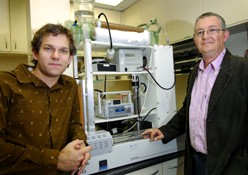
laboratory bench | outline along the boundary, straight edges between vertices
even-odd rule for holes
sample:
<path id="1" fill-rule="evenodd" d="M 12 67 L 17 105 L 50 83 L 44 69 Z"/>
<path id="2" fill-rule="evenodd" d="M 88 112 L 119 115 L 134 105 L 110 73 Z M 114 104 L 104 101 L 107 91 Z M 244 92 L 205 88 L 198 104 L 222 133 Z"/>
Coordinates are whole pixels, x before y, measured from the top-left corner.
<path id="1" fill-rule="evenodd" d="M 182 150 L 180 151 L 157 157 L 143 161 L 131 164 L 116 168 L 101 172 L 98 172 L 93 175 L 122 175 L 126 174 L 139 170 L 155 165 L 169 161 L 173 159 L 174 159 L 185 156 L 184 155 L 184 150 Z"/>

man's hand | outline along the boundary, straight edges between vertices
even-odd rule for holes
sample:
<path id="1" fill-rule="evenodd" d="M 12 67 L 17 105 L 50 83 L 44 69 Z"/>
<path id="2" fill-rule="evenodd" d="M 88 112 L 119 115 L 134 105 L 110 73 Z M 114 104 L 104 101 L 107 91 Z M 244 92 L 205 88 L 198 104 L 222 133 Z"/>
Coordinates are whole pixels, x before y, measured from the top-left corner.
<path id="1" fill-rule="evenodd" d="M 143 132 L 142 135 L 144 139 L 150 138 L 151 141 L 155 141 L 160 140 L 164 138 L 164 136 L 160 130 L 156 128 L 150 128 L 152 129 L 148 129 Z"/>
<path id="2" fill-rule="evenodd" d="M 84 141 L 83 140 L 79 140 L 77 139 L 67 144 L 61 151 L 58 158 L 58 162 L 57 169 L 63 171 L 72 171 L 77 170 L 81 167 L 84 168 L 90 158 L 89 150 L 90 152 L 92 149 L 92 147 L 90 146 L 85 147 Z M 83 167 L 81 166 L 84 165 Z"/>
<path id="3" fill-rule="evenodd" d="M 90 161 L 91 156 L 89 152 L 86 152 L 84 155 L 84 159 L 81 163 L 81 165 L 77 168 L 79 169 L 75 170 L 70 174 L 73 175 L 76 173 L 78 174 L 76 175 L 81 175 L 81 174 L 85 168 L 88 162 L 89 159 Z M 86 147 L 84 143 L 84 142 L 81 144 L 74 145 L 76 146 L 74 148 L 77 150 L 84 149 Z M 92 146 L 91 149 L 92 151 Z"/>

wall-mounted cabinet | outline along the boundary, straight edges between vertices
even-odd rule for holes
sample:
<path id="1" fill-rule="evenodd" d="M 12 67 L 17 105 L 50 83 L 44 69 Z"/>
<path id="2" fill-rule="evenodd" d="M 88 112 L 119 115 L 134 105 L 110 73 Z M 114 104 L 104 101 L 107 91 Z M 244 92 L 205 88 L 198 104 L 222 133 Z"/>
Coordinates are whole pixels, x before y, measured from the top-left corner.
<path id="1" fill-rule="evenodd" d="M 26 0 L 2 0 L 0 1 L 0 5 L 1 23 L 2 23 L 0 31 L 0 52 L 5 52 L 5 51 L 9 52 L 20 53 L 27 53 L 27 46 L 28 48 L 27 39 L 27 5 Z"/>
<path id="2" fill-rule="evenodd" d="M 0 15 L 1 19 L 0 36 L 0 59 L 1 61 L 0 70 L 11 70 L 21 63 L 28 63 L 28 53 L 30 53 L 30 42 L 33 36 L 33 33 L 39 29 L 39 28 L 47 23 L 62 23 L 70 18 L 70 4 L 69 0 L 11 0 L 0 0 Z M 8 62 L 7 56 L 12 59 Z M 22 59 L 25 57 L 27 59 Z"/>
<path id="3" fill-rule="evenodd" d="M 0 3 L 0 13 L 1 19 L 0 36 L 0 51 L 10 51 L 10 33 L 9 16 L 9 0 L 1 0 Z"/>
<path id="4" fill-rule="evenodd" d="M 176 0 L 170 1 L 172 0 L 166 0 L 166 8 L 165 6 L 166 12 L 166 27 L 168 35 L 168 36 L 171 42 L 174 42 L 182 40 L 189 38 L 192 38 L 195 19 L 198 15 L 200 15 L 202 11 L 201 8 L 201 1 L 197 0 Z"/>
<path id="5" fill-rule="evenodd" d="M 214 12 L 220 14 L 224 18 L 226 22 L 228 27 L 243 23 L 248 21 L 248 9 L 247 11 L 248 4 L 248 0 L 241 0 L 236 3 L 231 0 L 200 0 L 202 1 L 196 0 L 166 0 L 166 22 L 167 32 L 171 42 L 173 43 L 181 41 L 192 37 L 194 28 L 194 24 L 197 17 L 203 13 L 208 12 Z"/>
<path id="6" fill-rule="evenodd" d="M 11 42 L 11 50 L 14 52 L 24 52 L 24 53 L 28 51 L 27 26 L 27 4 L 26 0 L 17 0 L 19 1 L 14 0 L 10 0 L 10 22 Z"/>
<path id="7" fill-rule="evenodd" d="M 209 12 L 207 11 L 215 12 L 221 15 L 225 20 L 228 26 L 232 26 L 241 23 L 246 22 L 248 19 L 248 12 L 247 8 L 248 6 L 248 0 L 241 0 L 234 2 L 236 1 L 230 0 L 217 0 L 219 1 L 213 0 L 202 0 L 202 6 L 203 12 Z"/>

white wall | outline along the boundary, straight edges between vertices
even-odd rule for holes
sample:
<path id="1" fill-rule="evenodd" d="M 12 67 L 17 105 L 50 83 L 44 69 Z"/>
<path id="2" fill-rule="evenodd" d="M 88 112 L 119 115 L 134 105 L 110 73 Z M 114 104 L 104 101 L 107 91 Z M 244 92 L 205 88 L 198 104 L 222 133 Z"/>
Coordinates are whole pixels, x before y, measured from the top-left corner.
<path id="1" fill-rule="evenodd" d="M 122 23 L 121 18 L 121 12 L 114 11 L 103 9 L 96 8 L 94 9 L 95 19 L 97 19 L 99 14 L 102 13 L 104 13 L 107 17 L 109 22 L 112 23 L 120 24 Z M 105 19 L 102 17 L 101 16 L 100 20 L 105 22 Z"/>
<path id="2" fill-rule="evenodd" d="M 165 12 L 166 1 L 164 0 L 139 0 L 139 1 L 126 10 L 122 13 L 122 21 L 124 25 L 137 26 L 141 24 L 148 23 L 150 19 L 155 18 L 156 18 L 159 25 L 161 25 L 163 30 L 159 33 L 159 43 L 161 44 L 165 44 L 167 40 L 166 35 L 166 10 Z M 154 31 L 158 30 L 156 26 L 152 26 L 148 29 Z"/>
<path id="3" fill-rule="evenodd" d="M 104 13 L 107 17 L 109 22 L 113 23 L 120 24 L 122 23 L 121 18 L 121 12 L 113 11 L 105 9 L 95 8 L 94 9 L 94 16 L 96 20 L 97 18 L 100 13 Z M 75 18 L 74 17 L 74 7 L 73 3 L 70 3 L 70 18 L 73 22 Z M 106 19 L 102 18 L 100 20 L 105 22 L 105 20 Z"/>
<path id="4" fill-rule="evenodd" d="M 70 19 L 70 4 L 69 0 L 30 0 L 30 17 L 31 27 L 32 31 L 35 31 L 45 24 L 48 23 L 59 23 L 64 24 L 65 21 L 69 19 Z"/>
<path id="5" fill-rule="evenodd" d="M 30 27 L 30 37 L 32 40 L 34 34 L 39 28 L 48 23 L 62 24 L 66 21 L 70 19 L 70 4 L 69 0 L 30 0 Z M 71 65 L 65 72 L 65 74 L 72 76 L 73 76 L 73 68 Z"/>

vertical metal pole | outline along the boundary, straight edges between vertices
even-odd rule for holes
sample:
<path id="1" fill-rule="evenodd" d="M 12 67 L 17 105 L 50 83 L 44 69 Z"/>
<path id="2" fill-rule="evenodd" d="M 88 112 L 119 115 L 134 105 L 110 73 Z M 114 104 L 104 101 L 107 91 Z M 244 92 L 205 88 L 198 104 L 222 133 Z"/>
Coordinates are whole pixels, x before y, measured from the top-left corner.
<path id="1" fill-rule="evenodd" d="M 78 77 L 78 62 L 77 55 L 74 55 L 74 57 L 72 61 L 73 67 L 73 75 L 76 80 Z"/>
<path id="2" fill-rule="evenodd" d="M 95 122 L 94 103 L 94 96 L 93 85 L 93 81 L 92 62 L 92 57 L 91 40 L 89 39 L 85 39 L 84 44 L 84 53 L 85 71 L 86 90 L 87 97 L 86 100 L 87 106 L 86 104 L 87 112 L 87 130 L 88 132 L 92 132 L 95 131 Z"/>
<path id="3" fill-rule="evenodd" d="M 81 79 L 77 79 L 77 82 L 79 86 L 80 89 L 81 87 L 81 91 L 82 93 L 80 98 L 82 98 L 83 104 L 83 110 L 84 124 L 84 128 L 86 132 L 88 130 L 88 126 L 87 122 L 88 122 L 87 116 L 87 112 L 86 97 L 87 96 L 86 91 L 85 80 Z"/>

